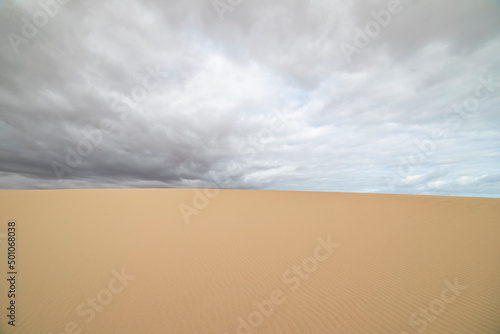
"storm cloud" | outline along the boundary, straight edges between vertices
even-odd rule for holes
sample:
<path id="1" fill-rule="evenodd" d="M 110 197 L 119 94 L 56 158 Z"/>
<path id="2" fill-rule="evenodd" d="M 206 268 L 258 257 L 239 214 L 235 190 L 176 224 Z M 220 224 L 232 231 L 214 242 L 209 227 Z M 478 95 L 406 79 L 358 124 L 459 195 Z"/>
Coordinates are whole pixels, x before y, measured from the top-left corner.
<path id="1" fill-rule="evenodd" d="M 500 197 L 500 13 L 500 1 L 412 1 L 252 0 L 228 1 L 92 0 L 0 1 L 0 188 L 9 189 L 161 187 L 193 188 L 197 187 L 425 194 Z"/>

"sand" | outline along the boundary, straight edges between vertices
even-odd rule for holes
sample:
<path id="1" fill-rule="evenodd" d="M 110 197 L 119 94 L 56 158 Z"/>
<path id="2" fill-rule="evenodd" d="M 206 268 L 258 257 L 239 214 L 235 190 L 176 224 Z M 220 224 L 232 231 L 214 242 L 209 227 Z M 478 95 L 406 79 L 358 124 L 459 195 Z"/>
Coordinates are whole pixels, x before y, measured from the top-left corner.
<path id="1" fill-rule="evenodd" d="M 2 262 L 2 277 L 7 277 L 7 222 L 16 221 L 16 327 L 7 324 L 9 282 L 1 280 L 1 333 L 57 334 L 62 333 L 124 334 L 153 333 L 181 334 L 186 333 L 285 333 L 289 334 L 372 333 L 500 333 L 500 199 L 370 194 L 223 190 L 218 193 L 179 189 L 67 190 L 0 191 L 0 247 Z"/>

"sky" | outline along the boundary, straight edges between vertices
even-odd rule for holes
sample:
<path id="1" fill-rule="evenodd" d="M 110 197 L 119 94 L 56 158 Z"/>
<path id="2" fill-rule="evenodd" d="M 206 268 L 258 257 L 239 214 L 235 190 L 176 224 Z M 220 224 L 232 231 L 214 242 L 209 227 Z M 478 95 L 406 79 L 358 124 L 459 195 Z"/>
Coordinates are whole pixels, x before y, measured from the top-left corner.
<path id="1" fill-rule="evenodd" d="M 0 189 L 103 188 L 216 188 L 380 193 L 500 197 L 500 1 L 486 0 L 355 1 L 325 0 L 194 0 L 176 1 L 154 0 L 3 0 L 0 5 Z"/>

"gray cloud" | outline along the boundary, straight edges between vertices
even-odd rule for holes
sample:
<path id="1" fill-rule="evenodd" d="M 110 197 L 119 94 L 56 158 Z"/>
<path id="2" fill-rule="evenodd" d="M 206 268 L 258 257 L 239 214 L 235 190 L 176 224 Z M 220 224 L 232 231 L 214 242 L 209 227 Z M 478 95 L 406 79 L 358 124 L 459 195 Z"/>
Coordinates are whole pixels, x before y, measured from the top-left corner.
<path id="1" fill-rule="evenodd" d="M 499 197 L 500 191 L 499 163 L 500 117 L 497 108 L 500 101 L 500 8 L 498 1 L 401 1 L 402 12 L 392 15 L 390 21 L 347 61 L 341 49 L 342 42 L 354 45 L 358 27 L 363 32 L 367 23 L 375 20 L 372 13 L 387 10 L 389 1 L 284 1 L 243 1 L 220 18 L 211 1 L 99 0 L 55 2 L 44 11 L 40 1 L 5 1 L 0 7 L 0 79 L 0 186 L 5 189 L 32 188 L 175 187 L 196 187 L 405 193 Z M 465 103 L 476 103 L 470 111 L 451 108 Z M 432 137 L 441 130 L 440 139 Z"/>

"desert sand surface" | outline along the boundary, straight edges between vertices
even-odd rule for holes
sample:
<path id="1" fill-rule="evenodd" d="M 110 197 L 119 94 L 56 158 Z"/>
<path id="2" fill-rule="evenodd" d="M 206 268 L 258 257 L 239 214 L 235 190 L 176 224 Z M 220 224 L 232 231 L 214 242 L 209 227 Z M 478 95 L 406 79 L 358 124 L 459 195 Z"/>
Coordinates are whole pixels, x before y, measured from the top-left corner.
<path id="1" fill-rule="evenodd" d="M 16 327 L 8 325 L 8 280 L 1 279 L 1 333 L 45 334 L 76 333 L 109 334 L 115 333 L 218 334 L 251 333 L 322 334 L 345 333 L 500 333 L 500 199 L 374 194 L 232 190 L 210 191 L 187 189 L 113 189 L 109 190 L 52 190 L 0 191 L 0 245 L 3 277 L 7 277 L 7 223 L 16 222 Z"/>

